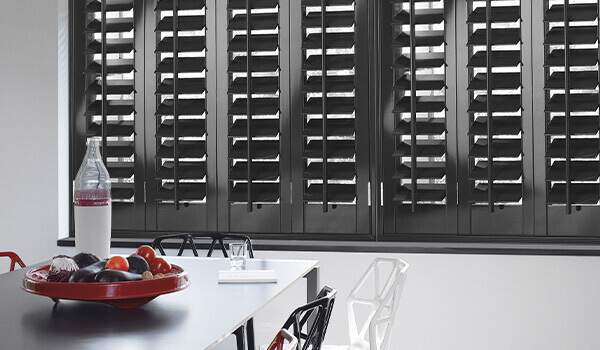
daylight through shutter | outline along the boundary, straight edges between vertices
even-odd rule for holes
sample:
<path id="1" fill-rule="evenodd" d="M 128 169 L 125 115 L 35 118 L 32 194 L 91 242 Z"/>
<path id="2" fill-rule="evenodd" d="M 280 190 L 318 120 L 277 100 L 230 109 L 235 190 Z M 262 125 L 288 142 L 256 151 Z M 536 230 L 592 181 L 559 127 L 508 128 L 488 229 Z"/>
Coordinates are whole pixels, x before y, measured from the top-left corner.
<path id="1" fill-rule="evenodd" d="M 157 86 L 156 90 L 157 106 L 156 110 L 157 168 L 156 178 L 158 191 L 156 197 L 159 203 L 174 203 L 175 208 L 179 208 L 179 204 L 202 203 L 206 201 L 206 84 L 206 9 L 204 0 L 159 0 L 155 8 L 157 18 L 156 31 L 157 41 L 156 45 L 157 65 L 156 70 Z"/>
<path id="2" fill-rule="evenodd" d="M 470 201 L 473 205 L 487 205 L 491 213 L 497 205 L 513 205 L 520 204 L 523 196 L 522 108 L 521 93 L 522 85 L 521 68 L 521 12 L 519 0 L 487 1 L 469 0 L 468 26 L 470 35 L 467 44 L 469 48 L 469 60 L 468 64 L 470 81 L 468 86 L 470 102 L 468 110 L 470 121 L 469 135 L 470 139 L 469 166 L 470 170 L 469 177 L 471 190 Z"/>
<path id="3" fill-rule="evenodd" d="M 600 53 L 598 39 L 600 29 L 597 22 L 598 14 L 598 3 L 594 0 L 577 1 L 573 0 L 545 1 L 545 14 L 546 34 L 544 43 L 546 51 L 545 69 L 546 111 L 546 158 L 547 204 L 554 205 L 566 205 L 567 214 L 571 213 L 571 205 L 597 205 L 599 200 L 599 188 L 598 184 L 599 170 L 598 154 L 600 149 L 598 137 L 599 123 L 598 115 L 599 97 L 597 88 L 600 77 L 597 64 Z"/>
<path id="4" fill-rule="evenodd" d="M 356 204 L 356 155 L 355 64 L 355 2 L 351 0 L 302 0 L 303 58 L 303 89 L 304 103 L 303 107 L 304 127 L 304 201 L 308 203 L 322 204 L 323 212 L 327 212 L 329 204 Z"/>
<path id="5" fill-rule="evenodd" d="M 445 205 L 447 193 L 446 182 L 446 78 L 444 1 L 391 0 L 392 17 L 393 93 L 395 102 L 393 110 L 395 126 L 393 132 L 395 148 L 393 155 L 395 162 L 395 171 L 393 175 L 396 190 L 393 199 L 395 204 L 409 206 L 414 213 L 418 206 L 435 205 Z"/>
<path id="6" fill-rule="evenodd" d="M 87 127 L 86 137 L 101 137 L 103 160 L 111 176 L 113 202 L 132 203 L 134 199 L 134 135 L 135 119 L 134 100 L 135 96 L 134 83 L 134 39 L 133 0 L 106 0 L 102 1 L 87 1 L 85 6 L 86 26 L 84 30 L 86 40 L 84 53 L 86 58 L 85 79 L 86 109 L 84 113 Z"/>

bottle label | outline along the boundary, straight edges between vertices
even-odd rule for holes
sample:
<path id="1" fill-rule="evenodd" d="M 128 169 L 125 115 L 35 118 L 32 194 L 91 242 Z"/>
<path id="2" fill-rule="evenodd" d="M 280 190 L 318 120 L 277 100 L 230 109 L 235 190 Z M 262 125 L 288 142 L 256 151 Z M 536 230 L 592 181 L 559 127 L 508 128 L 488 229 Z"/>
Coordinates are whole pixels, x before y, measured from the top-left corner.
<path id="1" fill-rule="evenodd" d="M 104 206 L 108 206 L 110 203 L 110 199 L 85 199 L 75 198 L 74 203 L 75 206 L 88 207 Z"/>
<path id="2" fill-rule="evenodd" d="M 92 190 L 74 190 L 74 205 L 83 207 L 87 207 L 108 206 L 111 202 L 110 190 L 106 189 L 96 189 Z"/>

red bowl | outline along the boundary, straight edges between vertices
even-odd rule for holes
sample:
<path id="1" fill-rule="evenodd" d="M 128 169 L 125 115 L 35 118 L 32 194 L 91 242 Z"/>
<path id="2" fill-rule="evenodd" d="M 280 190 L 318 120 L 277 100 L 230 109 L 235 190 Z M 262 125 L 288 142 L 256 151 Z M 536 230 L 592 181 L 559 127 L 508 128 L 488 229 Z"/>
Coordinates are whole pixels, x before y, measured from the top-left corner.
<path id="1" fill-rule="evenodd" d="M 190 282 L 187 272 L 177 265 L 172 265 L 172 271 L 174 275 L 156 279 L 130 282 L 98 283 L 63 283 L 46 281 L 50 265 L 29 269 L 23 277 L 22 288 L 26 291 L 35 294 L 49 297 L 56 301 L 60 299 L 95 301 L 112 305 L 122 309 L 138 307 L 145 304 L 160 295 L 182 290 L 189 286 Z"/>

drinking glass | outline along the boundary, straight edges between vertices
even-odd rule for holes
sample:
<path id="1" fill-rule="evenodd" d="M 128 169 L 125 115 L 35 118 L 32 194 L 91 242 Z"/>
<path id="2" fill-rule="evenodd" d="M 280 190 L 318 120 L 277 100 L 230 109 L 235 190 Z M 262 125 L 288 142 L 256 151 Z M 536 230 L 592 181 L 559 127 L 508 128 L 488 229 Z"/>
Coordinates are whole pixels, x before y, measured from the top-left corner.
<path id="1" fill-rule="evenodd" d="M 230 253 L 230 262 L 232 270 L 245 270 L 246 266 L 246 242 L 242 243 L 229 243 Z"/>

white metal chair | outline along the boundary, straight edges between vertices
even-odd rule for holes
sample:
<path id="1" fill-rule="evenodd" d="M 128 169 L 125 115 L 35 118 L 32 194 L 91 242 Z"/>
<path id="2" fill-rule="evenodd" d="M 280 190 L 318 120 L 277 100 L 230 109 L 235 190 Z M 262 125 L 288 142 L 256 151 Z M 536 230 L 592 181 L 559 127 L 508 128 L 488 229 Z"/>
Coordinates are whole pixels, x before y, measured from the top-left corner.
<path id="1" fill-rule="evenodd" d="M 348 318 L 349 324 L 350 346 L 324 346 L 323 350 L 339 350 L 343 349 L 360 350 L 389 350 L 392 329 L 393 323 L 403 289 L 409 265 L 401 259 L 387 258 L 377 258 L 371 264 L 350 293 L 348 300 Z M 359 323 L 357 307 L 366 307 L 367 311 L 363 309 L 359 310 L 367 313 L 367 317 L 361 317 L 362 322 Z M 362 297 L 365 291 L 370 292 L 373 297 Z"/>

